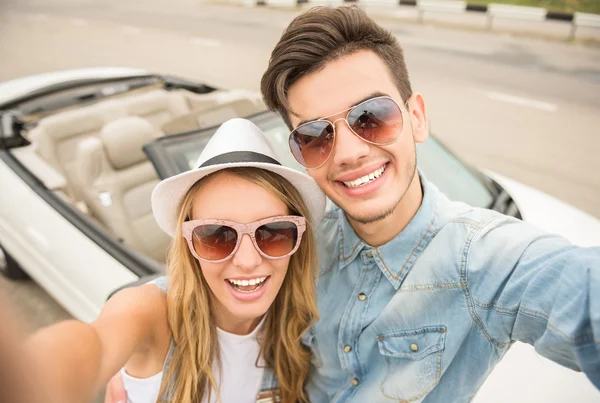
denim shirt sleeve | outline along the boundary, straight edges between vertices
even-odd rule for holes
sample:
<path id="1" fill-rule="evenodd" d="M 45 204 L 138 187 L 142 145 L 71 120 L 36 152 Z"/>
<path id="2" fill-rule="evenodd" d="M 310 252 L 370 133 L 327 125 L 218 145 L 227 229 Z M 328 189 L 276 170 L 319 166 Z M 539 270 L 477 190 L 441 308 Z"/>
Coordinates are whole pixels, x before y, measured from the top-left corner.
<path id="1" fill-rule="evenodd" d="M 469 311 L 473 320 L 487 340 L 498 347 L 507 347 L 514 341 L 526 342 L 533 345 L 538 353 L 564 366 L 579 371 L 584 371 L 596 387 L 600 389 L 600 248 L 585 248 L 572 245 L 564 238 L 548 234 L 521 221 L 502 216 L 498 216 L 475 232 L 467 249 L 461 271 L 461 283 L 465 286 Z"/>

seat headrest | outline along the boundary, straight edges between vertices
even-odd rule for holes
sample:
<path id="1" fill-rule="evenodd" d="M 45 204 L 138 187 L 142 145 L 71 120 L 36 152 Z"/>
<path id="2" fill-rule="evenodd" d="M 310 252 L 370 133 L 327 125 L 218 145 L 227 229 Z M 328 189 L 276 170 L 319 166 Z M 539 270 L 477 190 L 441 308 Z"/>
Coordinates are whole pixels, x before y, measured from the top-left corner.
<path id="1" fill-rule="evenodd" d="M 43 119 L 40 123 L 40 127 L 52 138 L 56 140 L 61 140 L 73 136 L 89 132 L 99 132 L 105 123 L 102 117 L 90 110 L 73 110 Z"/>
<path id="2" fill-rule="evenodd" d="M 106 153 L 109 163 L 116 169 L 123 169 L 144 161 L 147 159 L 142 149 L 143 146 L 161 135 L 161 133 L 154 128 L 151 123 L 139 117 L 133 116 L 129 116 L 113 121 L 104 126 L 100 134 Z"/>

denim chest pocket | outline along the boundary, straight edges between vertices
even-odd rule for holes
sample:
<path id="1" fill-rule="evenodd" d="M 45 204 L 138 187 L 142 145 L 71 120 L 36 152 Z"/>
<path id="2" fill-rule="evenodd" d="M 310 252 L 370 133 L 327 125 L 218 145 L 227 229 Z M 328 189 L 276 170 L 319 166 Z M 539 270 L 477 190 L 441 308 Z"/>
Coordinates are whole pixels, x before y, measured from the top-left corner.
<path id="1" fill-rule="evenodd" d="M 414 402 L 420 400 L 436 386 L 441 375 L 442 365 L 442 357 L 445 345 L 446 326 L 429 326 L 412 330 L 393 332 L 382 334 L 377 337 L 379 352 L 385 359 L 387 366 L 385 376 L 381 384 L 381 391 L 384 396 L 403 402 Z"/>
<path id="2" fill-rule="evenodd" d="M 301 338 L 302 343 L 311 350 L 312 355 L 311 362 L 315 367 L 320 368 L 322 365 L 322 361 L 318 347 L 316 335 L 314 329 L 310 328 Z"/>

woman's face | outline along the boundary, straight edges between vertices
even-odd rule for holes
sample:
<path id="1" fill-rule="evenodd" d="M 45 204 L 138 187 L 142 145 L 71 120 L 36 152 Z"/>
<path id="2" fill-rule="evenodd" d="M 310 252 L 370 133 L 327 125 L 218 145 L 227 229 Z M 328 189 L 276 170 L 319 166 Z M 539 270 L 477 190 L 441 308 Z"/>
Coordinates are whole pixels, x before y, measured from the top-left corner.
<path id="1" fill-rule="evenodd" d="M 214 296 L 214 312 L 218 327 L 228 332 L 240 334 L 247 334 L 255 327 L 271 305 L 280 289 L 287 271 L 290 256 L 278 259 L 267 259 L 257 251 L 249 235 L 245 234 L 238 249 L 233 256 L 225 261 L 217 263 L 200 261 L 202 272 Z M 243 223 L 248 223 L 275 216 L 290 215 L 287 207 L 280 199 L 258 185 L 224 171 L 203 186 L 193 199 L 192 220 L 207 219 L 219 219 Z M 243 291 L 231 282 L 258 280 L 267 278 L 261 285 L 243 287 Z"/>

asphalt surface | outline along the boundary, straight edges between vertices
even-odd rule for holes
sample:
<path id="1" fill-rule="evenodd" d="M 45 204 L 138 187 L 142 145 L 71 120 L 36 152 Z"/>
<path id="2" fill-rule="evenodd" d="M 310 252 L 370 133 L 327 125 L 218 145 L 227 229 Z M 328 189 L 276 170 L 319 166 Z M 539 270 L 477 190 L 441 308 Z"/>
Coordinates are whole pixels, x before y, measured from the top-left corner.
<path id="1" fill-rule="evenodd" d="M 398 8 L 393 11 L 372 10 L 380 22 L 394 32 L 403 44 L 414 89 L 424 95 L 433 132 L 451 149 L 468 162 L 534 186 L 595 216 L 600 217 L 600 101 L 600 47 L 589 43 L 600 43 L 600 30 L 581 30 L 579 34 L 584 43 L 566 43 L 569 24 L 497 21 L 494 32 L 484 31 L 485 17 L 480 15 L 456 16 L 427 16 L 425 24 L 417 24 L 414 9 Z M 246 8 L 233 6 L 201 5 L 199 1 L 122 0 L 4 0 L 0 5 L 0 81 L 55 70 L 97 66 L 127 66 L 184 76 L 224 87 L 256 90 L 272 49 L 284 28 L 298 11 L 286 9 Z M 66 318 L 68 314 L 32 283 L 8 284 L 0 278 L 0 290 L 7 292 L 32 329 Z M 572 394 L 565 394 L 564 399 L 569 400 Z"/>

